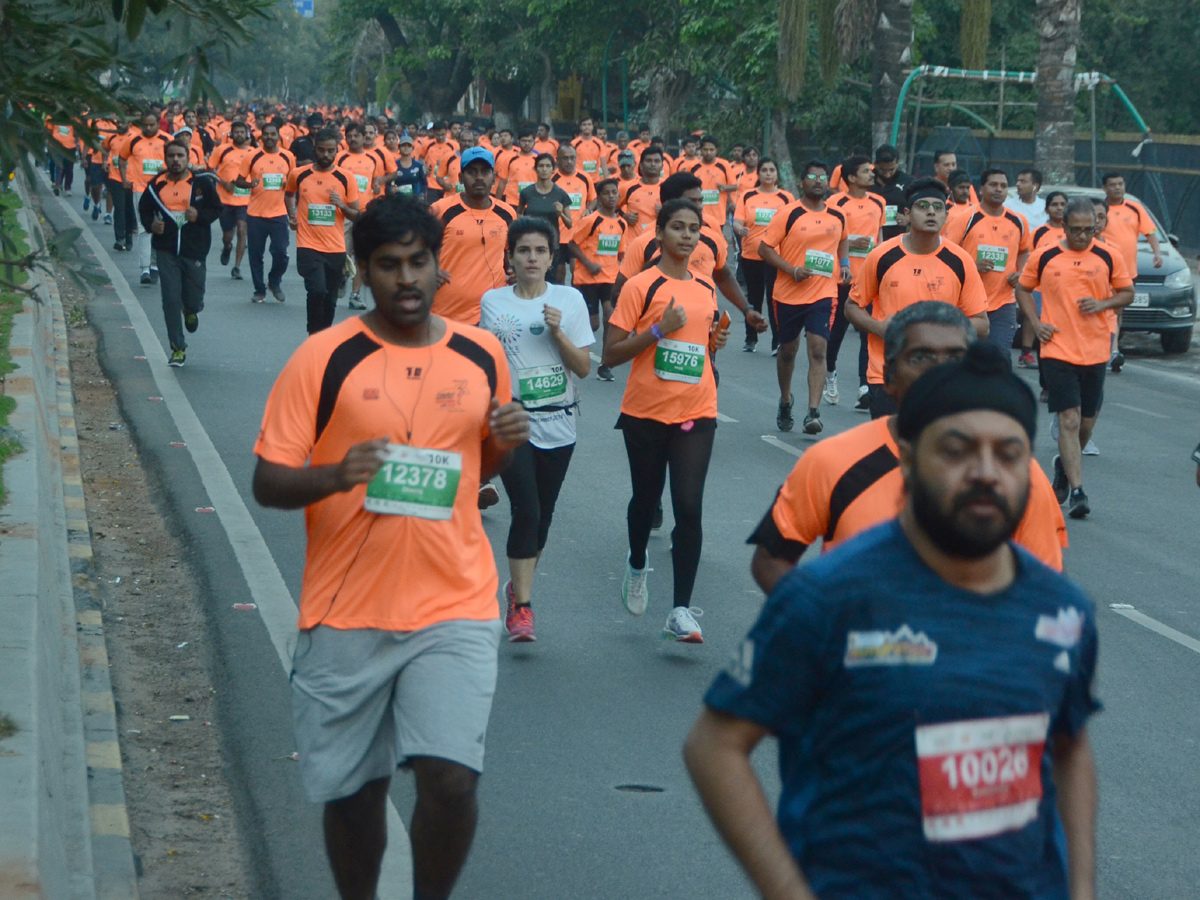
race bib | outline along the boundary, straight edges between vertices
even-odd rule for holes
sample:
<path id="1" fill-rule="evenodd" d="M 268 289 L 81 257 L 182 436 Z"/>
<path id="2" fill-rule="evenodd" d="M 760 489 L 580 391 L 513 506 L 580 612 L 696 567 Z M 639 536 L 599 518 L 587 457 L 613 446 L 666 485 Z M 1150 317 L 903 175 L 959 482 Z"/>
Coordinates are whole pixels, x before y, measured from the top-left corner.
<path id="1" fill-rule="evenodd" d="M 897 224 L 897 213 L 898 207 L 894 205 L 885 205 L 885 225 L 894 226 Z"/>
<path id="2" fill-rule="evenodd" d="M 145 158 L 142 162 L 142 173 L 146 176 L 154 176 L 165 166 L 165 162 L 159 159 Z"/>
<path id="3" fill-rule="evenodd" d="M 1009 252 L 1008 248 L 1003 246 L 980 244 L 977 249 L 977 261 L 991 261 L 996 270 L 1003 270 L 1007 264 Z"/>
<path id="4" fill-rule="evenodd" d="M 805 255 L 804 267 L 820 277 L 833 277 L 835 260 L 833 254 L 821 251 L 809 249 Z"/>
<path id="5" fill-rule="evenodd" d="M 309 203 L 307 211 L 307 221 L 309 225 L 316 226 L 326 226 L 331 227 L 336 225 L 336 207 L 331 204 L 315 204 Z"/>
<path id="6" fill-rule="evenodd" d="M 251 193 L 251 189 L 238 186 L 235 186 L 231 196 L 240 197 L 248 197 Z"/>
<path id="7" fill-rule="evenodd" d="M 456 193 L 465 193 L 465 186 L 461 183 L 456 183 L 455 187 Z"/>
<path id="8" fill-rule="evenodd" d="M 866 249 L 856 249 L 852 246 L 848 247 L 848 256 L 866 257 L 875 246 L 875 237 L 867 235 L 859 235 L 851 234 L 848 236 L 850 243 L 857 239 L 866 237 L 869 242 Z"/>
<path id="9" fill-rule="evenodd" d="M 411 184 L 402 184 L 398 186 L 398 192 L 402 194 L 413 194 L 414 190 L 414 186 Z"/>
<path id="10" fill-rule="evenodd" d="M 617 256 L 619 252 L 621 237 L 619 234 L 598 234 L 597 256 Z"/>
<path id="11" fill-rule="evenodd" d="M 386 461 L 367 487 L 364 509 L 368 512 L 443 521 L 451 519 L 462 470 L 462 454 L 452 452 L 389 444 Z"/>
<path id="12" fill-rule="evenodd" d="M 66 136 L 70 135 L 71 130 L 69 126 L 61 126 L 57 126 L 58 135 Z"/>
<path id="13" fill-rule="evenodd" d="M 691 384 L 699 384 L 702 378 L 707 350 L 704 345 L 664 339 L 657 343 L 655 359 L 655 375 L 662 380 L 675 381 Z"/>
<path id="14" fill-rule="evenodd" d="M 518 181 L 518 192 L 522 191 L 526 188 L 536 183 L 532 181 Z"/>
<path id="15" fill-rule="evenodd" d="M 1022 828 L 1037 818 L 1038 805 L 1042 796 L 1041 761 L 1049 725 L 1049 714 L 1038 714 L 919 726 L 915 736 L 918 761 L 924 836 L 931 842 L 951 842 L 988 837 Z"/>
<path id="16" fill-rule="evenodd" d="M 720 197 L 720 191 L 716 189 L 706 189 L 702 191 L 702 201 L 704 205 L 717 205 Z"/>
<path id="17" fill-rule="evenodd" d="M 774 208 L 755 208 L 754 224 L 761 226 L 766 226 L 770 224 L 777 210 Z"/>
<path id="18" fill-rule="evenodd" d="M 562 364 L 518 369 L 518 392 L 521 403 L 526 407 L 532 409 L 544 406 L 559 405 L 566 400 L 568 380 L 566 370 Z"/>
<path id="19" fill-rule="evenodd" d="M 574 212 L 582 208 L 582 194 L 578 193 L 569 193 L 568 195 L 570 199 L 570 204 L 569 208 Z"/>
<path id="20" fill-rule="evenodd" d="M 171 212 L 172 219 L 179 230 L 187 223 L 186 215 L 186 211 Z"/>
<path id="21" fill-rule="evenodd" d="M 279 173 L 265 173 L 262 177 L 262 189 L 268 191 L 279 191 L 283 190 L 284 184 L 284 175 Z"/>
<path id="22" fill-rule="evenodd" d="M 363 193 L 367 192 L 369 184 L 369 180 L 367 176 L 356 174 L 354 176 L 359 192 Z"/>
<path id="23" fill-rule="evenodd" d="M 593 174 L 597 171 L 597 162 L 593 161 L 583 161 L 583 169 L 586 173 Z"/>

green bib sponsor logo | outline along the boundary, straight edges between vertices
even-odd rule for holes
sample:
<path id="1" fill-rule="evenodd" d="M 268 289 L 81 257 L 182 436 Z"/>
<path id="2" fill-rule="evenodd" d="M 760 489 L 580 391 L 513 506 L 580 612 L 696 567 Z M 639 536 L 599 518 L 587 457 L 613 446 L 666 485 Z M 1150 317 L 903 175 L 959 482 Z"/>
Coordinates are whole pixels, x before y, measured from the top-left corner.
<path id="1" fill-rule="evenodd" d="M 252 189 L 235 186 L 231 196 L 240 197 L 249 197 Z"/>
<path id="2" fill-rule="evenodd" d="M 456 193 L 465 193 L 465 186 L 460 182 L 455 184 Z"/>
<path id="3" fill-rule="evenodd" d="M 820 277 L 833 277 L 834 267 L 835 260 L 833 254 L 810 249 L 806 251 L 804 267 Z"/>
<path id="4" fill-rule="evenodd" d="M 312 204 L 310 203 L 307 210 L 307 221 L 310 225 L 317 226 L 326 226 L 331 227 L 336 225 L 336 207 L 331 204 Z"/>
<path id="5" fill-rule="evenodd" d="M 177 212 L 172 212 L 171 216 L 177 228 L 182 228 L 187 222 L 186 215 L 186 211 L 181 211 Z"/>
<path id="6" fill-rule="evenodd" d="M 397 445 L 388 445 L 386 461 L 368 485 L 364 508 L 368 512 L 443 521 L 451 519 L 462 470 L 462 456 L 458 453 Z"/>
<path id="7" fill-rule="evenodd" d="M 720 197 L 720 191 L 716 189 L 706 189 L 702 191 L 702 201 L 704 205 L 717 205 Z"/>
<path id="8" fill-rule="evenodd" d="M 574 212 L 582 208 L 582 199 L 583 195 L 580 193 L 569 193 L 568 195 L 570 199 L 570 209 Z"/>
<path id="9" fill-rule="evenodd" d="M 617 256 L 620 248 L 621 235 L 617 234 L 598 234 L 597 256 Z"/>
<path id="10" fill-rule="evenodd" d="M 583 170 L 587 173 L 592 174 L 597 171 L 597 163 L 594 161 L 583 161 Z"/>
<path id="11" fill-rule="evenodd" d="M 166 166 L 164 160 L 147 158 L 142 160 L 142 173 L 146 176 L 154 176 Z"/>
<path id="12" fill-rule="evenodd" d="M 413 194 L 414 190 L 414 186 L 411 184 L 403 184 L 398 187 L 399 193 L 404 194 Z"/>
<path id="13" fill-rule="evenodd" d="M 875 246 L 875 240 L 873 236 L 865 235 L 861 235 L 849 234 L 849 240 L 851 244 L 848 250 L 848 255 L 855 257 L 866 257 Z M 855 249 L 852 245 L 854 241 L 861 238 L 867 238 L 869 243 L 865 249 Z"/>
<path id="14" fill-rule="evenodd" d="M 774 208 L 756 208 L 755 213 L 754 224 L 761 226 L 766 226 L 770 224 L 777 210 Z"/>
<path id="15" fill-rule="evenodd" d="M 263 190 L 270 191 L 282 191 L 284 184 L 284 175 L 279 173 L 265 173 L 262 178 L 262 184 Z"/>
<path id="16" fill-rule="evenodd" d="M 895 226 L 897 223 L 897 215 L 898 207 L 894 205 L 885 205 L 885 224 L 889 226 Z"/>
<path id="17" fill-rule="evenodd" d="M 564 365 L 554 365 L 526 368 L 518 370 L 518 390 L 521 403 L 529 408 L 560 404 L 566 399 L 568 380 Z"/>
<path id="18" fill-rule="evenodd" d="M 530 181 L 522 181 L 518 180 L 518 192 L 522 191 L 526 188 L 534 184 L 536 182 Z"/>
<path id="19" fill-rule="evenodd" d="M 365 192 L 368 190 L 369 180 L 367 176 L 356 174 L 354 176 L 359 192 Z"/>
<path id="20" fill-rule="evenodd" d="M 1008 248 L 1003 246 L 980 244 L 977 248 L 977 261 L 989 261 L 993 263 L 994 269 L 999 270 L 1006 268 L 1009 254 Z"/>
<path id="21" fill-rule="evenodd" d="M 662 380 L 675 381 L 692 384 L 698 384 L 702 378 L 707 350 L 703 345 L 664 339 L 657 344 L 655 359 L 655 375 Z"/>

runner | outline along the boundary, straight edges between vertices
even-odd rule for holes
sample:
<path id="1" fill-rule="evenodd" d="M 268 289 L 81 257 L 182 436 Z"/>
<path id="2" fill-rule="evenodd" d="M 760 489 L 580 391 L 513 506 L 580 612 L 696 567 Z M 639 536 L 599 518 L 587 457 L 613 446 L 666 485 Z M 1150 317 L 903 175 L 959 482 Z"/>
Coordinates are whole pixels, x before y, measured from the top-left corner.
<path id="1" fill-rule="evenodd" d="M 511 642 L 536 642 L 535 619 L 531 604 L 534 576 L 546 543 L 554 509 L 576 442 L 575 408 L 577 403 L 573 377 L 586 380 L 590 367 L 589 347 L 595 342 L 583 298 L 575 288 L 547 284 L 546 276 L 556 255 L 557 232 L 544 218 L 523 217 L 510 224 L 507 235 L 508 259 L 516 284 L 491 290 L 483 294 L 481 327 L 495 334 L 508 357 L 514 395 L 529 413 L 529 441 L 513 451 L 511 464 L 500 474 L 512 507 L 507 546 L 510 580 L 505 584 L 506 610 L 505 625 Z"/>
<path id="2" fill-rule="evenodd" d="M 971 198 L 975 190 L 970 182 L 970 176 L 964 172 L 955 172 L 950 175 L 950 203 L 947 216 L 946 227 L 951 233 L 956 232 L 965 227 L 965 223 L 975 211 L 977 205 Z"/>
<path id="3" fill-rule="evenodd" d="M 123 252 L 131 250 L 133 245 L 133 236 L 136 230 L 136 216 L 132 191 L 126 188 L 127 179 L 124 173 L 126 161 L 123 157 L 128 145 L 136 135 L 131 131 L 129 122 L 119 118 L 115 124 L 115 132 L 103 139 L 108 158 L 106 187 L 112 206 L 112 222 L 114 229 L 114 251 Z"/>
<path id="4" fill-rule="evenodd" d="M 656 238 L 662 250 L 655 265 L 631 278 L 622 289 L 609 325 L 603 360 L 610 367 L 632 361 L 617 426 L 623 433 L 630 468 L 632 492 L 627 514 L 630 549 L 620 595 L 626 610 L 637 617 L 645 613 L 648 603 L 648 540 L 668 469 L 675 522 L 671 537 L 674 583 L 672 610 L 663 629 L 663 638 L 702 644 L 702 633 L 690 604 L 701 554 L 703 491 L 716 428 L 717 394 L 709 353 L 724 346 L 729 329 L 720 327 L 715 285 L 690 273 L 688 260 L 700 241 L 702 214 L 697 205 L 683 198 L 666 201 L 657 217 Z"/>
<path id="5" fill-rule="evenodd" d="M 624 253 L 630 228 L 617 211 L 618 189 L 616 179 L 602 179 L 597 185 L 597 207 L 595 213 L 582 219 L 575 225 L 567 254 L 576 261 L 572 276 L 572 285 L 578 288 L 584 299 L 593 331 L 605 328 L 612 314 L 614 304 L 613 287 L 619 273 L 620 260 Z M 600 364 L 596 376 L 602 381 L 613 381 L 613 375 L 608 367 Z"/>
<path id="6" fill-rule="evenodd" d="M 1009 192 L 1007 175 L 1002 169 L 984 169 L 980 176 L 981 201 L 968 219 L 958 218 L 944 228 L 943 235 L 967 251 L 981 275 L 987 295 L 989 327 L 988 339 L 1009 356 L 1017 334 L 1016 302 L 1013 291 L 1032 249 L 1032 237 L 1029 226 L 1023 215 L 1004 206 Z"/>
<path id="7" fill-rule="evenodd" d="M 748 192 L 759 186 L 758 168 L 761 160 L 761 155 L 757 148 L 751 146 L 744 149 L 742 162 L 743 172 L 738 178 L 737 187 L 734 196 L 733 205 L 736 218 L 736 209 Z"/>
<path id="8" fill-rule="evenodd" d="M 337 131 L 330 129 L 318 133 L 314 138 L 315 163 L 292 170 L 288 178 L 285 202 L 290 227 L 297 232 L 296 270 L 306 284 L 307 331 L 311 335 L 330 327 L 333 323 L 338 294 L 344 275 L 346 251 L 345 219 L 354 220 L 359 214 L 359 194 L 355 178 L 335 165 L 338 141 Z"/>
<path id="9" fill-rule="evenodd" d="M 1151 217 L 1143 205 L 1125 198 L 1126 183 L 1122 174 L 1110 172 L 1103 176 L 1102 183 L 1107 200 L 1106 221 L 1103 230 L 1106 242 L 1113 244 L 1123 258 L 1127 272 L 1131 278 L 1136 279 L 1138 274 L 1138 244 L 1141 237 L 1145 237 L 1151 249 L 1153 268 L 1162 268 L 1163 259 L 1156 227 Z M 1114 334 L 1110 365 L 1114 374 L 1119 373 L 1125 360 L 1119 348 L 1119 337 L 1121 312 L 1118 308 L 1114 323 Z"/>
<path id="10" fill-rule="evenodd" d="M 335 163 L 338 168 L 351 174 L 356 181 L 360 200 L 360 207 L 364 207 L 382 192 L 382 182 L 388 173 L 385 161 L 387 155 L 370 152 L 366 149 L 367 128 L 356 122 L 349 122 L 344 129 L 348 149 L 337 157 Z M 361 299 L 362 275 L 355 268 L 348 300 L 348 308 L 363 311 L 366 307 Z M 347 238 L 349 239 L 352 222 L 347 222 Z M 353 254 L 353 248 L 348 245 L 348 252 Z"/>
<path id="11" fill-rule="evenodd" d="M 609 177 L 615 177 L 619 168 L 624 168 L 620 160 L 628 153 L 632 158 L 631 162 L 634 172 L 636 172 L 638 156 L 631 146 L 628 132 L 620 129 L 616 135 L 615 144 L 606 144 L 605 174 Z M 623 180 L 630 180 L 623 175 Z"/>
<path id="12" fill-rule="evenodd" d="M 53 192 L 57 196 L 61 194 L 70 197 L 73 185 L 74 165 L 78 145 L 72 125 L 53 125 L 47 117 L 47 126 L 51 139 L 49 159 L 51 167 Z"/>
<path id="13" fill-rule="evenodd" d="M 1133 281 L 1120 254 L 1093 241 L 1096 222 L 1091 200 L 1077 197 L 1066 206 L 1066 239 L 1058 244 L 1044 245 L 1032 254 L 1021 275 L 1017 290 L 1017 299 L 1040 339 L 1042 372 L 1047 387 L 1049 410 L 1057 415 L 1059 455 L 1054 456 L 1054 487 L 1060 503 L 1068 502 L 1068 516 L 1081 520 L 1090 513 L 1090 503 L 1082 485 L 1082 450 L 1090 438 L 1101 407 L 1112 336 L 1110 310 L 1119 310 L 1134 300 Z M 1039 314 L 1030 291 L 1041 288 L 1043 308 Z"/>
<path id="14" fill-rule="evenodd" d="M 609 169 L 610 174 L 606 176 L 614 179 L 618 186 L 618 204 L 627 191 L 641 181 L 635 171 L 636 163 L 636 157 L 634 153 L 626 149 L 618 153 L 615 158 L 614 163 Z"/>
<path id="15" fill-rule="evenodd" d="M 454 194 L 453 184 L 446 178 L 449 159 L 458 153 L 458 144 L 449 139 L 447 133 L 447 125 L 443 120 L 432 124 L 432 142 L 428 144 L 420 155 L 428 174 L 427 191 L 428 199 L 431 204 L 441 199 L 447 192 Z"/>
<path id="16" fill-rule="evenodd" d="M 647 147 L 641 154 L 638 164 L 639 182 L 626 187 L 618 203 L 627 223 L 635 228 L 637 235 L 650 230 L 655 222 L 660 202 L 660 186 L 663 176 L 663 152 L 658 148 Z"/>
<path id="17" fill-rule="evenodd" d="M 503 199 L 505 186 L 509 177 L 509 165 L 512 159 L 521 152 L 519 147 L 514 147 L 514 136 L 512 130 L 507 127 L 497 132 L 498 140 L 498 147 L 493 153 L 496 164 L 496 185 L 494 189 L 494 195 L 499 199 Z"/>
<path id="18" fill-rule="evenodd" d="M 480 477 L 496 473 L 528 435 L 527 414 L 510 400 L 508 363 L 494 336 L 429 314 L 438 279 L 439 222 L 415 199 L 391 196 L 368 207 L 352 239 L 376 307 L 304 342 L 292 357 L 271 391 L 257 445 L 254 497 L 266 507 L 306 510 L 307 549 L 292 677 L 293 714 L 301 777 L 311 801 L 324 804 L 325 842 L 334 880 L 343 900 L 373 897 L 387 840 L 385 812 L 391 776 L 401 764 L 412 768 L 417 786 L 410 833 L 414 898 L 448 898 L 471 846 L 477 817 L 476 791 L 497 671 L 497 571 L 474 499 Z M 331 168 L 337 141 L 321 137 L 316 150 Z M 424 477 L 424 487 L 410 488 L 412 472 Z M 339 390 L 327 394 L 331 376 Z M 397 565 L 409 575 L 396 579 Z"/>
<path id="19" fill-rule="evenodd" d="M 552 177 L 554 183 L 566 192 L 569 199 L 569 207 L 572 223 L 578 223 L 586 212 L 594 208 L 596 196 L 593 181 L 584 174 L 577 171 L 577 154 L 575 148 L 567 143 L 559 147 L 556 159 L 557 170 Z M 566 263 L 566 246 L 570 241 L 574 225 L 563 223 L 560 227 L 560 246 L 553 270 L 554 280 L 560 283 L 564 282 Z"/>
<path id="20" fill-rule="evenodd" d="M 633 150 L 638 157 L 639 163 L 643 151 L 649 147 L 651 143 L 651 131 L 648 124 L 643 123 L 638 126 L 637 138 L 630 141 L 627 148 Z"/>
<path id="21" fill-rule="evenodd" d="M 427 180 L 423 162 L 414 158 L 414 139 L 408 131 L 398 137 L 399 155 L 396 159 L 396 175 L 391 188 L 397 193 L 411 195 L 424 200 L 426 194 Z"/>
<path id="22" fill-rule="evenodd" d="M 324 121 L 321 113 L 313 113 L 306 118 L 307 132 L 296 138 L 289 148 L 296 160 L 297 166 L 311 164 L 316 160 L 315 149 L 315 138 L 321 131 L 324 126 Z"/>
<path id="23" fill-rule="evenodd" d="M 1017 196 L 1006 199 L 1004 206 L 1023 215 L 1031 228 L 1035 230 L 1047 222 L 1046 200 L 1038 196 L 1044 179 L 1040 170 L 1030 168 L 1019 171 L 1016 181 Z"/>
<path id="24" fill-rule="evenodd" d="M 953 151 L 939 150 L 934 152 L 934 177 L 941 181 L 951 189 L 955 188 L 955 182 L 951 179 L 958 170 L 957 156 Z M 962 200 L 955 199 L 955 203 L 967 203 L 976 204 L 978 200 L 974 187 L 970 186 L 969 192 L 965 191 L 966 199 Z M 970 185 L 970 177 L 968 172 L 961 173 L 967 176 L 967 184 Z"/>
<path id="25" fill-rule="evenodd" d="M 234 248 L 233 243 L 236 234 L 236 255 L 231 273 L 233 280 L 242 280 L 240 267 L 245 253 L 247 240 L 247 211 L 251 189 L 236 184 L 248 159 L 255 151 L 249 142 L 249 129 L 244 121 L 234 121 L 230 127 L 230 143 L 221 145 L 214 150 L 208 161 L 209 169 L 218 176 L 218 190 L 223 206 L 220 222 L 223 238 L 220 262 L 222 266 L 228 265 Z"/>
<path id="26" fill-rule="evenodd" d="M 517 216 L 532 216 L 542 219 L 559 231 L 560 235 L 565 231 L 569 234 L 575 221 L 572 211 L 572 199 L 565 189 L 559 186 L 554 178 L 557 173 L 555 158 L 548 154 L 539 154 L 535 166 L 536 182 L 520 191 L 517 207 Z M 556 257 L 550 273 L 550 280 L 555 283 L 562 283 L 563 279 L 559 270 L 559 261 Z"/>
<path id="27" fill-rule="evenodd" d="M 146 110 L 141 117 L 140 132 L 121 148 L 121 168 L 124 190 L 130 193 L 134 210 L 140 209 L 142 194 L 151 180 L 165 167 L 165 148 L 171 139 L 158 130 L 158 115 L 151 110 Z M 152 284 L 159 277 L 150 233 L 142 228 L 137 237 L 138 264 L 141 270 L 140 284 Z M 131 222 L 130 235 L 134 231 Z"/>
<path id="28" fill-rule="evenodd" d="M 795 566 L 807 548 L 820 540 L 823 553 L 893 517 L 905 504 L 905 489 L 899 466 L 897 417 L 891 416 L 871 421 L 816 443 L 800 458 L 777 495 L 771 507 L 747 542 L 757 547 L 751 565 L 751 574 L 765 593 L 770 594 L 777 582 Z M 915 379 L 938 364 L 962 358 L 976 338 L 974 328 L 960 310 L 942 302 L 922 301 L 905 308 L 893 316 L 886 331 L 884 369 L 886 390 L 898 405 Z M 1029 503 L 1012 538 L 1049 567 L 1062 571 L 1067 536 L 1065 521 L 1048 477 L 1031 457 Z"/>
<path id="29" fill-rule="evenodd" d="M 847 158 L 842 164 L 844 192 L 830 198 L 829 205 L 845 216 L 848 233 L 847 249 L 850 262 L 851 282 L 857 278 L 870 251 L 881 241 L 886 222 L 886 204 L 881 196 L 870 191 L 876 177 L 869 158 L 863 154 Z M 849 297 L 851 284 L 843 281 L 837 285 L 838 292 L 835 312 L 826 354 L 826 375 L 822 398 L 828 405 L 837 405 L 839 401 L 836 370 L 838 356 L 849 325 L 845 315 L 845 305 Z M 866 343 L 865 335 L 860 334 L 859 385 L 860 397 L 867 384 L 864 348 Z"/>
<path id="30" fill-rule="evenodd" d="M 504 201 L 513 207 L 518 203 L 521 192 L 537 181 L 536 165 L 539 154 L 533 152 L 534 138 L 533 132 L 523 128 L 518 139 L 518 154 L 509 157 L 507 175 L 503 190 Z"/>
<path id="31" fill-rule="evenodd" d="M 274 122 L 267 122 L 262 129 L 262 148 L 247 157 L 239 181 L 240 185 L 249 187 L 251 192 L 247 209 L 247 231 L 250 269 L 254 288 L 251 302 L 264 303 L 268 288 L 278 303 L 286 300 L 280 281 L 288 266 L 289 231 L 285 192 L 290 174 L 296 167 L 294 157 L 280 146 L 279 126 Z M 269 238 L 272 263 L 270 270 L 264 281 L 263 260 Z"/>
<path id="32" fill-rule="evenodd" d="M 594 121 L 590 116 L 586 116 L 579 122 L 579 135 L 570 142 L 570 146 L 575 149 L 579 165 L 586 177 L 594 183 L 604 176 L 604 166 L 607 150 L 603 142 L 594 134 L 595 126 Z"/>
<path id="33" fill-rule="evenodd" d="M 934 368 L 910 386 L 897 425 L 908 500 L 899 516 L 782 579 L 745 641 L 705 696 L 705 708 L 685 743 L 685 761 L 712 821 L 763 897 L 1094 898 L 1096 777 L 1086 722 L 1100 707 L 1093 694 L 1097 647 L 1094 606 L 1079 588 L 1009 540 L 1025 507 L 1037 410 L 1033 395 L 988 342 L 978 342 L 961 361 Z M 782 787 L 774 819 L 749 756 L 768 733 L 778 738 Z"/>
<path id="34" fill-rule="evenodd" d="M 902 234 L 907 230 L 907 218 L 905 214 L 905 189 L 913 181 L 913 177 L 901 171 L 898 151 L 894 146 L 885 144 L 878 147 L 875 153 L 874 181 L 869 190 L 881 196 L 885 204 L 885 225 L 883 231 L 883 240 L 889 240 Z"/>
<path id="35" fill-rule="evenodd" d="M 727 223 L 729 198 L 737 191 L 737 178 L 730 163 L 717 157 L 718 147 L 716 139 L 708 134 L 699 139 L 699 160 L 695 162 L 683 159 L 675 171 L 687 171 L 701 179 L 703 191 L 703 206 L 706 222 L 718 229 L 722 229 Z"/>
<path id="36" fill-rule="evenodd" d="M 199 327 L 198 315 L 203 310 L 206 274 L 206 259 L 211 246 L 211 225 L 220 215 L 222 207 L 216 188 L 216 178 L 209 174 L 194 175 L 188 170 L 189 144 L 182 142 L 170 142 L 165 151 L 166 169 L 149 183 L 139 199 L 138 213 L 144 232 L 150 235 L 159 266 L 162 306 L 170 347 L 169 366 L 181 367 L 185 364 L 187 343 L 183 332 L 194 333 Z"/>
<path id="37" fill-rule="evenodd" d="M 115 132 L 115 127 L 112 122 L 105 120 L 92 120 L 88 123 L 94 130 L 99 142 L 81 147 L 82 162 L 85 178 L 83 208 L 86 213 L 90 205 L 93 221 L 98 221 L 101 214 L 100 205 L 105 182 L 105 152 L 103 140 L 106 136 Z M 111 218 L 106 217 L 106 224 L 111 224 Z M 111 200 L 107 212 L 111 213 Z"/>
<path id="38" fill-rule="evenodd" d="M 769 157 L 759 158 L 756 150 L 750 148 L 746 154 L 747 166 L 753 160 L 756 164 L 756 170 L 747 174 L 757 186 L 747 191 L 738 201 L 734 216 L 733 232 L 740 238 L 741 248 L 739 268 L 745 279 L 747 287 L 747 303 L 754 311 L 762 314 L 765 300 L 771 332 L 771 348 L 773 354 L 777 352 L 778 342 L 774 305 L 770 300 L 777 270 L 763 261 L 757 251 L 773 218 L 781 209 L 795 202 L 791 194 L 779 188 L 779 175 L 777 163 Z M 758 332 L 747 319 L 743 351 L 755 352 L 758 340 Z"/>
<path id="39" fill-rule="evenodd" d="M 535 141 L 532 148 L 535 153 L 539 154 L 546 153 L 556 157 L 560 145 L 558 141 L 551 137 L 551 130 L 549 125 L 545 123 L 539 123 L 536 128 Z"/>
<path id="40" fill-rule="evenodd" d="M 1044 199 L 1047 222 L 1034 230 L 1033 237 L 1033 250 L 1037 249 L 1044 244 L 1060 242 L 1065 239 L 1064 223 L 1063 218 L 1068 201 L 1066 194 L 1061 191 L 1051 191 Z M 1017 363 L 1020 368 L 1040 368 L 1038 358 L 1034 351 L 1036 339 L 1032 321 L 1020 310 L 1022 319 L 1021 328 L 1022 351 Z M 1033 295 L 1040 314 L 1041 292 L 1036 290 Z"/>
<path id="41" fill-rule="evenodd" d="M 868 335 L 868 364 L 869 408 L 872 419 L 896 413 L 895 401 L 886 393 L 883 381 L 883 339 L 889 318 L 905 307 L 921 300 L 941 300 L 957 307 L 970 318 L 978 334 L 985 337 L 988 329 L 986 292 L 973 260 L 958 246 L 941 238 L 946 216 L 946 187 L 934 177 L 912 181 L 906 192 L 909 227 L 908 233 L 880 244 L 869 255 L 852 287 L 846 313 L 851 325 Z"/>
<path id="42" fill-rule="evenodd" d="M 813 159 L 802 168 L 801 197 L 774 215 L 757 249 L 763 261 L 784 274 L 777 275 L 771 292 L 778 330 L 777 376 L 780 392 L 776 424 L 780 431 L 790 432 L 794 426 L 792 380 L 801 334 L 806 333 L 808 365 L 808 411 L 802 426 L 806 434 L 819 434 L 823 428 L 819 406 L 825 383 L 825 360 L 839 282 L 849 282 L 851 272 L 847 251 L 849 232 L 844 214 L 823 202 L 828 190 L 829 166 Z"/>

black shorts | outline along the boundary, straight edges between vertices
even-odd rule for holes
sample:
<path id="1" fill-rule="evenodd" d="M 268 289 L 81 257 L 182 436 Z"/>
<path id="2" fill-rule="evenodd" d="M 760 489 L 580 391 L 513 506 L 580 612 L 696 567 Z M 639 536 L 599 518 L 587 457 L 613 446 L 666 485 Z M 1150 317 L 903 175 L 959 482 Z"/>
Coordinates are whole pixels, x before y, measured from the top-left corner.
<path id="1" fill-rule="evenodd" d="M 102 185 L 106 182 L 105 168 L 102 163 L 89 162 L 87 171 L 89 185 L 94 186 Z"/>
<path id="2" fill-rule="evenodd" d="M 594 316 L 600 313 L 601 305 L 611 302 L 613 284 L 588 284 L 576 286 L 584 298 L 589 314 Z"/>
<path id="3" fill-rule="evenodd" d="M 237 222 L 246 222 L 248 214 L 248 207 L 244 205 L 238 206 L 223 204 L 219 219 L 221 228 L 223 232 L 230 232 L 234 230 Z"/>
<path id="4" fill-rule="evenodd" d="M 1043 356 L 1041 360 L 1041 377 L 1048 393 L 1048 410 L 1054 413 L 1079 407 L 1083 418 L 1094 418 L 1099 412 L 1102 405 L 1104 384 L 1107 370 L 1107 363 L 1088 365 L 1077 365 Z"/>
<path id="5" fill-rule="evenodd" d="M 798 339 L 803 331 L 829 340 L 833 315 L 833 298 L 825 298 L 809 304 L 798 305 L 784 304 L 773 301 L 777 326 L 776 334 L 779 344 L 788 344 Z"/>

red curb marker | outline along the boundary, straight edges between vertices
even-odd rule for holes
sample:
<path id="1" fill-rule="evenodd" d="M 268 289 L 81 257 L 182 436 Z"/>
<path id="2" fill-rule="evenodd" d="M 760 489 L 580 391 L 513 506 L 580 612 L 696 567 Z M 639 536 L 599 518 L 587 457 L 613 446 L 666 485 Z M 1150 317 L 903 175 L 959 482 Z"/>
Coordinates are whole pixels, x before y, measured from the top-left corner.
<path id="1" fill-rule="evenodd" d="M 159 396 L 153 396 L 148 398 L 149 401 L 154 402 L 162 402 L 163 398 Z"/>
<path id="2" fill-rule="evenodd" d="M 124 330 L 133 330 L 133 326 L 131 325 L 122 326 L 123 331 Z"/>
<path id="3" fill-rule="evenodd" d="M 239 611 L 252 611 L 257 609 L 257 605 L 253 603 L 237 603 L 232 606 L 233 609 Z"/>
<path id="4" fill-rule="evenodd" d="M 200 513 L 212 513 L 216 510 L 212 507 L 199 507 L 195 509 L 195 512 Z"/>
<path id="5" fill-rule="evenodd" d="M 138 355 L 136 355 L 132 358 L 136 361 L 145 361 L 147 358 L 144 356 Z"/>
<path id="6" fill-rule="evenodd" d="M 170 442 L 169 446 L 176 448 L 183 448 L 187 446 L 186 443 L 177 441 L 175 442 Z"/>

